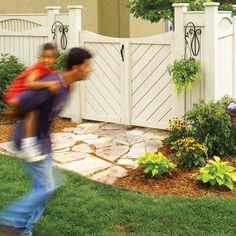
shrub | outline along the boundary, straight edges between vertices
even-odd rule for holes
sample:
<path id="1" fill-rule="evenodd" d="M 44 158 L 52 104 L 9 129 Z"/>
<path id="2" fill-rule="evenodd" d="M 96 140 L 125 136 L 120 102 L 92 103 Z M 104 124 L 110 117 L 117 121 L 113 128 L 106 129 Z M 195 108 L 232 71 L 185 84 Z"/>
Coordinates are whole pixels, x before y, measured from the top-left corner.
<path id="1" fill-rule="evenodd" d="M 190 137 L 186 138 L 183 138 L 171 143 L 171 148 L 174 152 L 174 156 L 173 157 L 179 166 L 190 168 L 196 166 L 204 166 L 207 155 L 207 149 L 204 145 L 197 143 L 195 139 L 194 139 Z"/>
<path id="2" fill-rule="evenodd" d="M 175 141 L 182 138 L 191 136 L 191 128 L 188 121 L 183 119 L 175 118 L 174 118 L 170 120 L 169 121 L 170 134 L 164 141 L 169 144 L 170 144 Z"/>
<path id="3" fill-rule="evenodd" d="M 204 144 L 207 148 L 209 155 L 228 155 L 234 152 L 235 147 L 232 142 L 232 126 L 231 119 L 225 107 L 222 102 L 212 102 L 206 103 L 202 101 L 198 104 L 194 105 L 193 109 L 189 111 L 185 114 L 185 118 L 190 122 L 192 131 L 192 137 L 200 143 Z"/>
<path id="4" fill-rule="evenodd" d="M 173 64 L 169 66 L 168 70 L 174 83 L 177 90 L 178 95 L 186 89 L 191 89 L 192 87 L 192 83 L 197 80 L 201 79 L 201 65 L 199 61 L 191 58 L 187 59 L 175 60 Z"/>
<path id="5" fill-rule="evenodd" d="M 149 175 L 153 177 L 157 176 L 157 177 L 161 176 L 166 173 L 167 173 L 169 169 L 177 167 L 176 166 L 176 165 L 172 163 L 161 153 L 156 154 L 148 152 L 145 155 L 139 158 L 138 158 L 137 162 L 138 166 L 144 169 L 144 173 Z"/>
<path id="6" fill-rule="evenodd" d="M 227 95 L 225 95 L 225 96 L 221 98 L 218 102 L 219 103 L 225 106 L 226 109 L 228 105 L 232 102 L 236 102 L 236 99 L 231 97 Z"/>
<path id="7" fill-rule="evenodd" d="M 66 60 L 67 54 L 64 52 L 60 51 L 58 54 L 57 62 L 56 62 L 55 66 L 54 66 L 56 70 L 63 71 L 67 70 L 66 69 Z"/>
<path id="8" fill-rule="evenodd" d="M 234 187 L 234 183 L 232 182 L 236 179 L 236 175 L 235 168 L 229 165 L 228 162 L 222 162 L 219 157 L 215 156 L 214 159 L 216 160 L 211 160 L 207 161 L 210 162 L 204 167 L 200 169 L 200 173 L 201 174 L 197 175 L 196 179 L 204 183 L 209 183 L 213 186 L 218 185 L 222 185 L 226 186 L 232 190 Z"/>
<path id="9" fill-rule="evenodd" d="M 20 73 L 24 70 L 24 65 L 21 63 L 19 61 L 16 57 L 8 54 L 1 54 L 0 57 L 0 112 L 5 106 L 5 105 L 3 101 L 3 96 L 9 85 L 14 78 Z"/>

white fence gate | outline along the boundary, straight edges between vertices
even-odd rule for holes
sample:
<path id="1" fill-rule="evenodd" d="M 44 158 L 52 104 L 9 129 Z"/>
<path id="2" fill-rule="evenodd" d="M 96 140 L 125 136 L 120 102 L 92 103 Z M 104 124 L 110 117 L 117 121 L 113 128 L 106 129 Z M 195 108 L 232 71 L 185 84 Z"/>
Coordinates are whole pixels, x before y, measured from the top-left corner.
<path id="1" fill-rule="evenodd" d="M 174 89 L 167 71 L 167 66 L 171 63 L 172 57 L 172 45 L 174 37 L 174 33 L 170 33 L 139 39 L 130 39 L 112 38 L 103 36 L 89 32 L 81 32 L 80 38 L 82 45 L 90 50 L 94 55 L 92 71 L 89 80 L 81 83 L 81 113 L 82 119 L 96 120 L 119 123 L 130 125 L 136 125 L 150 127 L 165 127 L 169 119 L 173 116 L 172 107 L 174 106 L 173 93 Z"/>
<path id="2" fill-rule="evenodd" d="M 129 39 L 113 38 L 98 35 L 90 32 L 82 31 L 81 22 L 82 6 L 68 6 L 69 13 L 59 13 L 60 7 L 47 7 L 47 14 L 0 15 L 0 53 L 9 53 L 15 55 L 27 66 L 36 60 L 38 46 L 48 41 L 62 40 L 69 48 L 77 46 L 84 46 L 93 52 L 93 70 L 88 81 L 76 83 L 69 101 L 62 116 L 71 118 L 78 121 L 82 119 L 94 120 L 149 127 L 166 128 L 170 118 L 182 116 L 186 109 L 190 109 L 201 97 L 207 101 L 216 100 L 227 94 L 231 96 L 236 96 L 236 17 L 232 17 L 230 12 L 218 12 L 219 3 L 204 3 L 205 11 L 195 12 L 188 11 L 188 3 L 175 3 L 174 7 L 175 15 L 175 31 L 170 33 L 150 37 Z M 185 48 L 187 39 L 191 50 L 199 52 L 194 57 L 200 59 L 202 67 L 203 77 L 202 81 L 198 81 L 193 84 L 193 89 L 182 96 L 177 97 L 176 91 L 167 71 L 168 65 L 175 59 L 179 59 L 187 55 Z M 59 22 L 56 35 L 52 34 L 51 29 L 54 22 Z"/>

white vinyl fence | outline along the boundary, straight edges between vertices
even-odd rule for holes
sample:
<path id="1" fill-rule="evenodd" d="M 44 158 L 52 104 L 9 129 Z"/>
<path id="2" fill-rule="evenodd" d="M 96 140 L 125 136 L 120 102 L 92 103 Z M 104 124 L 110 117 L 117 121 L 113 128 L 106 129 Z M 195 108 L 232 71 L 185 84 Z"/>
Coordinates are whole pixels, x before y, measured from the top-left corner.
<path id="1" fill-rule="evenodd" d="M 236 96 L 236 18 L 231 16 L 231 12 L 218 12 L 219 3 L 204 3 L 205 11 L 193 12 L 187 10 L 189 4 L 179 3 L 173 5 L 175 12 L 175 31 L 145 38 L 111 38 L 82 30 L 81 21 L 82 6 L 68 6 L 69 13 L 59 13 L 60 7 L 47 7 L 47 14 L 19 15 L 0 15 L 0 52 L 16 55 L 26 65 L 33 63 L 37 57 L 37 47 L 47 41 L 55 41 L 63 50 L 76 46 L 83 46 L 90 50 L 94 56 L 92 60 L 92 71 L 87 81 L 79 82 L 74 86 L 70 99 L 62 116 L 71 118 L 78 121 L 84 119 L 118 123 L 122 124 L 161 128 L 168 128 L 168 119 L 182 116 L 186 110 L 191 109 L 192 105 L 198 102 L 200 98 L 207 100 L 216 100 L 227 94 L 231 96 Z M 194 83 L 192 90 L 178 97 L 167 70 L 168 65 L 176 59 L 191 57 L 201 60 L 203 79 Z"/>

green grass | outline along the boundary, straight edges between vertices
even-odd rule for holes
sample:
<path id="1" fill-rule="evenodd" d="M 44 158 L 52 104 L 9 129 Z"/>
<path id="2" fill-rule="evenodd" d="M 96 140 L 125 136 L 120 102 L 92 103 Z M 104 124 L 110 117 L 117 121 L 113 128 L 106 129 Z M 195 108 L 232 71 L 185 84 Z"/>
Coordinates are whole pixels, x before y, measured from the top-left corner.
<path id="1" fill-rule="evenodd" d="M 164 197 L 160 197 L 148 194 L 142 194 L 133 192 L 110 186 L 102 185 L 69 173 L 66 173 L 67 180 L 65 185 L 53 196 L 44 215 L 34 229 L 34 236 L 84 236 L 88 235 L 105 236 L 126 236 L 130 235 L 151 236 L 165 236 L 169 235 L 190 236 L 194 235 L 199 236 L 236 236 L 236 199 L 204 198 L 198 199 L 168 196 Z M 16 160 L 4 156 L 0 156 L 0 208 L 24 192 L 29 186 L 29 180 L 22 169 L 20 164 Z"/>

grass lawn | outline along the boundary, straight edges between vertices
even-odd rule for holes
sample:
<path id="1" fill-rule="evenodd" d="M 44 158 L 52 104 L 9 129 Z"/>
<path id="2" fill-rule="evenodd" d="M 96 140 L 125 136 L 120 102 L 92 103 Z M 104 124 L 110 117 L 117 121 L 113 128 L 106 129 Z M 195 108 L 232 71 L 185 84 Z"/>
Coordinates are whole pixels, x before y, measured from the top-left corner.
<path id="1" fill-rule="evenodd" d="M 162 197 L 146 194 L 141 194 L 125 190 L 115 187 L 99 184 L 72 174 L 66 173 L 67 179 L 66 184 L 53 196 L 45 213 L 34 229 L 34 236 L 80 236 L 92 235 L 101 236 L 142 235 L 165 236 L 170 235 L 189 236 L 193 235 L 200 236 L 205 236 L 209 235 L 214 236 L 236 236 L 236 199 L 202 198 L 198 199 L 168 196 Z M 0 155 L 0 208 L 24 192 L 29 186 L 29 179 L 25 174 L 19 163 L 14 159 Z"/>

